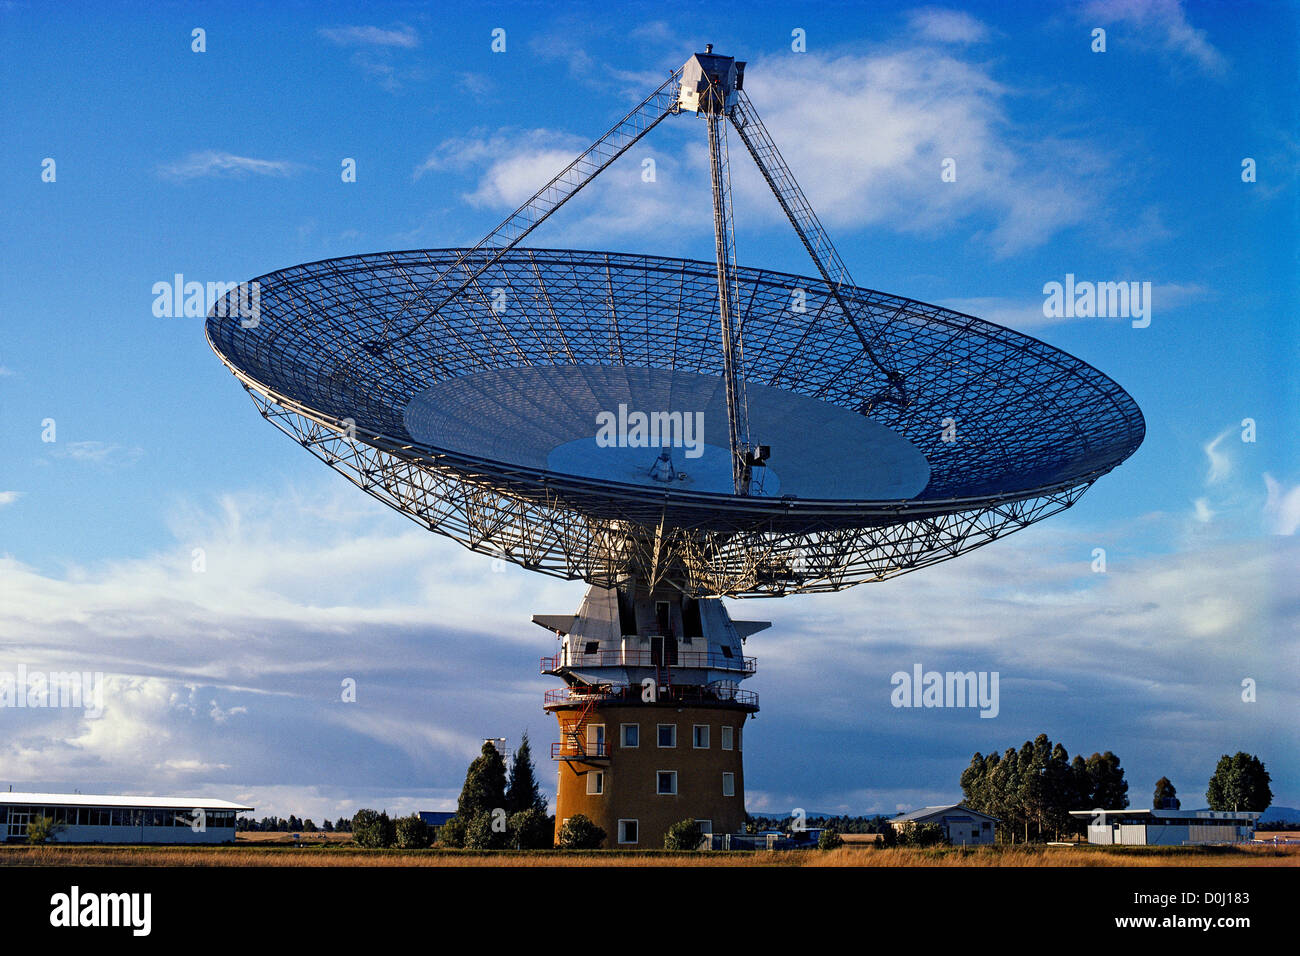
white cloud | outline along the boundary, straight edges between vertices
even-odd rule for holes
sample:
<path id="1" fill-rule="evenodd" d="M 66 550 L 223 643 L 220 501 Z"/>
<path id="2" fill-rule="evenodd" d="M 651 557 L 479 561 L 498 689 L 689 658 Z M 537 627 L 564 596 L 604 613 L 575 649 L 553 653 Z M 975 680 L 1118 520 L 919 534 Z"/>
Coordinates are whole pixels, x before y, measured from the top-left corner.
<path id="1" fill-rule="evenodd" d="M 1213 518 L 1216 512 L 1210 508 L 1208 499 L 1204 497 L 1199 497 L 1193 502 L 1195 520 L 1200 523 L 1209 523 Z"/>
<path id="2" fill-rule="evenodd" d="M 0 507 L 4 507 L 13 504 L 22 496 L 23 492 L 12 491 L 0 491 Z"/>
<path id="3" fill-rule="evenodd" d="M 1043 314 L 1045 295 L 1022 298 L 991 296 L 940 299 L 936 304 L 1004 326 L 1025 332 L 1067 322 L 1085 322 L 1128 321 L 1124 319 L 1085 317 L 1047 316 Z M 1201 285 L 1185 283 L 1155 283 L 1151 293 L 1151 309 L 1160 315 L 1175 311 L 1210 294 L 1210 290 Z M 1044 281 L 1063 281 L 1064 276 L 1056 276 Z M 1092 281 L 1112 281 L 1084 276 L 1079 276 Z M 1113 281 L 1135 281 L 1117 278 Z"/>
<path id="4" fill-rule="evenodd" d="M 426 809 L 447 799 L 438 782 L 456 790 L 489 722 L 493 734 L 514 738 L 526 727 L 544 744 L 553 723 L 538 710 L 547 682 L 536 675 L 536 660 L 555 640 L 529 622 L 529 610 L 570 610 L 579 602 L 582 586 L 537 577 L 512 567 L 496 572 L 491 561 L 417 528 L 330 476 L 307 493 L 290 489 L 272 498 L 256 492 L 176 507 L 168 522 L 178 542 L 174 550 L 140 558 L 71 566 L 57 575 L 46 575 L 5 554 L 0 562 L 0 670 L 87 670 L 105 674 L 102 718 L 66 709 L 9 711 L 0 751 L 7 778 L 35 790 L 79 789 L 102 792 L 262 793 L 264 786 L 331 789 L 352 813 L 377 778 L 434 782 L 434 789 L 408 783 L 384 798 L 389 806 Z M 341 680 L 357 681 L 357 702 L 341 701 Z M 268 812 L 303 813 L 302 806 L 258 804 Z M 207 571 L 194 572 L 193 549 L 202 548 Z"/>
<path id="5" fill-rule="evenodd" d="M 988 63 L 963 59 L 946 48 L 923 46 L 823 59 L 803 55 L 772 64 L 759 61 L 746 73 L 746 88 L 814 207 L 828 224 L 856 228 L 877 223 L 900 231 L 934 235 L 959 223 L 969 224 L 1001 257 L 1039 245 L 1061 230 L 1092 221 L 1097 213 L 1096 196 L 1105 192 L 1108 161 L 1100 150 L 1084 141 L 1057 135 L 1041 126 L 1033 131 L 1012 124 L 1005 103 L 1018 92 L 995 78 Z M 956 182 L 941 181 L 944 160 L 955 160 Z"/>
<path id="6" fill-rule="evenodd" d="M 1219 446 L 1228 436 L 1234 434 L 1235 429 L 1229 428 L 1204 445 L 1203 450 L 1208 460 L 1209 466 L 1205 479 L 1206 485 L 1213 485 L 1220 484 L 1228 478 L 1232 471 L 1232 458 L 1224 451 L 1220 450 Z"/>
<path id="7" fill-rule="evenodd" d="M 353 26 L 321 28 L 318 32 L 320 36 L 336 44 L 343 46 L 362 46 L 395 47 L 411 49 L 419 46 L 419 36 L 413 28 L 405 25 L 400 25 L 393 28 L 384 28 L 373 26 Z"/>
<path id="8" fill-rule="evenodd" d="M 1106 26 L 1117 23 L 1135 28 L 1137 37 L 1161 48 L 1167 53 L 1190 61 L 1206 73 L 1217 76 L 1226 72 L 1228 63 L 1224 55 L 1209 42 L 1206 31 L 1195 28 L 1188 22 L 1184 7 L 1180 0 L 1092 0 L 1081 9 L 1083 19 Z"/>
<path id="9" fill-rule="evenodd" d="M 932 45 L 824 58 L 810 55 L 752 62 L 746 74 L 747 90 L 815 209 L 828 226 L 851 229 L 874 226 L 933 236 L 964 222 L 1001 257 L 1042 244 L 1064 228 L 1095 223 L 1109 180 L 1110 161 L 1100 149 L 1078 139 L 1014 126 L 1005 105 L 1017 92 L 993 77 L 989 64 L 964 60 L 946 48 Z M 597 241 L 625 235 L 674 237 L 686 229 L 705 237 L 709 223 L 708 159 L 699 130 L 680 118 L 669 118 L 560 214 L 557 228 L 589 249 Z M 504 212 L 526 199 L 590 144 L 590 137 L 545 130 L 503 130 L 444 142 L 413 172 L 416 179 L 433 169 L 467 169 L 476 176 L 467 198 Z M 785 228 L 784 217 L 735 133 L 730 137 L 732 181 L 739 230 L 763 226 Z M 656 181 L 644 183 L 639 165 L 646 157 L 656 160 Z M 956 160 L 957 182 L 941 182 L 942 163 L 947 157 Z"/>
<path id="10" fill-rule="evenodd" d="M 712 220 L 697 213 L 710 207 L 706 154 L 698 143 L 676 152 L 662 140 L 645 139 L 617 161 L 528 239 L 529 244 L 589 248 L 628 237 L 680 244 L 692 237 L 704 236 Z M 442 142 L 413 172 L 413 180 L 435 172 L 467 173 L 472 182 L 461 198 L 471 206 L 502 213 L 516 208 L 570 164 L 591 142 L 577 135 L 546 129 L 520 130 L 508 129 L 492 133 L 480 132 Z M 656 166 L 653 182 L 643 178 L 643 162 L 648 159 Z"/>
<path id="11" fill-rule="evenodd" d="M 96 721 L 68 711 L 10 712 L 0 753 L 9 781 L 29 788 L 203 794 L 247 801 L 265 813 L 336 818 L 366 804 L 399 812 L 452 806 L 466 766 L 484 737 L 531 731 L 540 774 L 548 784 L 543 754 L 555 728 L 538 703 L 553 682 L 536 676 L 536 660 L 555 640 L 527 620 L 531 613 L 572 611 L 584 586 L 506 569 L 412 525 L 330 477 L 304 489 L 235 495 L 175 509 L 170 522 L 177 546 L 164 553 L 46 573 L 0 557 L 0 669 L 99 670 L 107 675 L 103 717 Z M 749 639 L 747 653 L 758 655 L 763 717 L 747 730 L 746 757 L 754 808 L 874 809 L 947 797 L 971 749 L 1007 746 L 1048 727 L 1073 750 L 1116 749 L 1134 780 L 1209 761 L 1229 747 L 1268 750 L 1251 727 L 1285 726 L 1300 678 L 1282 640 L 1294 640 L 1296 608 L 1268 584 L 1300 574 L 1300 552 L 1293 537 L 1208 545 L 1189 552 L 1146 556 L 1157 528 L 1141 524 L 1122 532 L 1075 528 L 1059 518 L 946 564 L 840 594 L 730 605 L 736 619 L 771 618 L 774 627 Z M 999 670 L 1004 678 L 1000 717 L 992 722 L 967 713 L 895 710 L 889 706 L 889 674 L 916 661 L 932 669 Z M 1233 677 L 1267 672 L 1280 690 L 1261 700 L 1259 719 L 1243 723 Z M 1193 711 L 1198 732 L 1170 740 L 1162 714 Z M 1265 753 L 1280 795 L 1294 776 L 1282 754 Z M 835 772 L 805 776 L 802 761 L 835 752 Z M 1091 550 L 1108 547 L 1108 573 L 1091 574 Z M 343 677 L 357 680 L 357 703 L 339 699 Z M 191 571 L 194 547 L 205 549 L 207 572 Z M 907 751 L 905 767 L 888 756 Z"/>
<path id="12" fill-rule="evenodd" d="M 126 446 L 115 443 L 94 440 L 59 443 L 52 446 L 51 454 L 58 458 L 102 466 L 120 466 L 136 462 L 143 454 L 143 449 L 137 446 Z"/>
<path id="13" fill-rule="evenodd" d="M 908 15 L 909 27 L 923 39 L 944 43 L 968 44 L 981 42 L 989 37 L 988 27 L 973 16 L 963 11 L 928 7 L 911 11 Z"/>
<path id="14" fill-rule="evenodd" d="M 1267 528 L 1270 534 L 1283 535 L 1295 535 L 1300 528 L 1300 484 L 1288 487 L 1275 479 L 1269 474 L 1264 474 L 1267 493 L 1267 498 L 1264 511 Z"/>
<path id="15" fill-rule="evenodd" d="M 288 176 L 297 169 L 297 164 L 280 160 L 267 160 L 240 156 L 226 152 L 210 150 L 190 153 L 183 160 L 159 166 L 157 171 L 164 177 L 182 181 L 200 178 L 215 177 L 240 178 L 247 175 L 274 176 Z"/>

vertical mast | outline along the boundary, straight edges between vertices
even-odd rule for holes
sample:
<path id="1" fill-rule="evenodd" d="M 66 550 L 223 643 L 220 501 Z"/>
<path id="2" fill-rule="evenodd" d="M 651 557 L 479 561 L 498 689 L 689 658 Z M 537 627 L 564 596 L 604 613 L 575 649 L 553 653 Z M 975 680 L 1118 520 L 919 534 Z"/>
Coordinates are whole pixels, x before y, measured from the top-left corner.
<path id="1" fill-rule="evenodd" d="M 718 302 L 723 360 L 723 368 L 734 491 L 739 495 L 749 495 L 753 461 L 751 454 L 744 386 L 740 332 L 734 313 L 733 291 L 736 287 L 736 269 L 728 163 L 724 140 L 726 121 L 743 81 L 744 63 L 737 63 L 734 58 L 714 55 L 710 43 L 703 54 L 696 54 L 682 69 L 681 107 L 704 115 L 708 132 L 717 272 Z"/>
<path id="2" fill-rule="evenodd" d="M 750 469 L 746 459 L 748 448 L 748 427 L 745 403 L 742 395 L 743 385 L 738 368 L 740 349 L 738 329 L 734 328 L 732 293 L 734 287 L 736 267 L 732 234 L 730 192 L 726 178 L 728 173 L 722 151 L 720 133 L 725 135 L 725 114 L 721 110 L 707 114 L 713 204 L 718 296 L 725 390 L 734 486 L 736 494 L 748 494 Z"/>

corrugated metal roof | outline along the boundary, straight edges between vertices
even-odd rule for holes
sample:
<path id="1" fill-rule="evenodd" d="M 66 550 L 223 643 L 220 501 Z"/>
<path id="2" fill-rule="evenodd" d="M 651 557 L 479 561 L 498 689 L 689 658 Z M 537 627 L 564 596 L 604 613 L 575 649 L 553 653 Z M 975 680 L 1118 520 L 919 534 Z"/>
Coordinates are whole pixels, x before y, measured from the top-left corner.
<path id="1" fill-rule="evenodd" d="M 971 814 L 997 822 L 999 818 L 975 810 L 962 804 L 925 807 L 891 818 L 889 822 L 893 823 L 915 821 L 956 811 L 960 811 L 964 814 Z"/>
<path id="2" fill-rule="evenodd" d="M 63 794 L 57 793 L 0 792 L 0 805 L 60 806 L 65 805 L 108 807 L 190 809 L 250 811 L 255 808 L 223 800 L 199 797 L 170 797 L 143 795 Z"/>
<path id="3" fill-rule="evenodd" d="M 1138 808 L 1127 808 L 1125 809 L 1105 809 L 1068 811 L 1071 816 L 1093 818 L 1104 814 L 1107 818 L 1130 817 L 1146 817 L 1154 819 L 1163 819 L 1184 820 L 1192 823 L 1219 820 L 1247 819 L 1256 820 L 1263 814 L 1258 811 L 1234 811 L 1184 810 Z"/>

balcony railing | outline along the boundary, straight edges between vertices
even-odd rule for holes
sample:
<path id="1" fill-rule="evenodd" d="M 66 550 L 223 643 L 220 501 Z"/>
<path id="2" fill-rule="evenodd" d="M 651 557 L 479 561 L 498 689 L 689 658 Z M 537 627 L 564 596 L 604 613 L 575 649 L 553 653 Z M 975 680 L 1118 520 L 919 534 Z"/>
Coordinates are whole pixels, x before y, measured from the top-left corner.
<path id="1" fill-rule="evenodd" d="M 642 703 L 642 689 L 640 685 L 605 684 L 596 686 L 555 688 L 544 694 L 544 706 L 568 704 L 579 704 L 589 701 Z M 657 702 L 700 703 L 735 703 L 758 708 L 758 696 L 756 692 L 729 687 L 681 685 L 659 688 Z"/>
<path id="2" fill-rule="evenodd" d="M 610 748 L 606 742 L 586 743 L 580 748 L 571 740 L 552 742 L 551 751 L 552 760 L 577 758 L 598 759 L 607 759 L 610 755 Z"/>
<path id="3" fill-rule="evenodd" d="M 756 657 L 729 657 L 721 653 L 678 650 L 676 654 L 657 654 L 649 650 L 629 650 L 611 649 L 589 654 L 562 651 L 550 657 L 541 657 L 540 668 L 542 673 L 552 672 L 562 667 L 578 668 L 583 667 L 597 668 L 606 667 L 646 667 L 668 666 L 679 669 L 704 669 L 734 671 L 752 675 L 756 670 Z"/>

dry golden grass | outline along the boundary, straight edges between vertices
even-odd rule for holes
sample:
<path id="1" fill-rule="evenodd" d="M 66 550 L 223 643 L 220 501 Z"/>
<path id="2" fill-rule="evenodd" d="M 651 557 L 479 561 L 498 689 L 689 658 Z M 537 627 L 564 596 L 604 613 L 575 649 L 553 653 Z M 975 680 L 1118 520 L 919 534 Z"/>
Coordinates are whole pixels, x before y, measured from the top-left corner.
<path id="1" fill-rule="evenodd" d="M 291 844 L 295 843 L 292 832 L 280 832 L 244 831 L 237 834 L 236 840 L 237 844 L 249 843 L 256 844 L 276 843 Z M 349 832 L 331 832 L 327 833 L 318 831 L 314 833 L 299 832 L 304 844 L 334 844 L 351 842 L 353 835 Z"/>
<path id="2" fill-rule="evenodd" d="M 917 849 L 913 848 L 863 849 L 848 846 L 825 853 L 812 853 L 806 865 L 816 866 L 999 867 L 1117 867 L 1202 866 L 1300 866 L 1300 847 L 1280 848 L 1252 846 L 1152 847 L 1093 847 L 1079 845 L 1055 847 L 995 846 L 989 847 Z"/>
<path id="3" fill-rule="evenodd" d="M 1300 846 L 1284 847 L 1240 846 L 1232 847 L 1007 847 L 904 849 L 881 849 L 848 846 L 828 853 L 816 850 L 748 853 L 676 853 L 645 851 L 590 851 L 479 852 L 447 850 L 368 850 L 344 846 L 292 847 L 264 841 L 253 844 L 217 847 L 92 846 L 0 846 L 0 866 L 177 866 L 200 867 L 243 866 L 464 866 L 545 867 L 568 866 L 717 866 L 968 867 L 1247 866 L 1300 866 Z"/>

